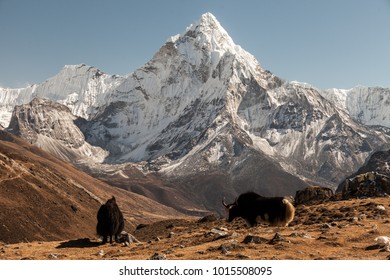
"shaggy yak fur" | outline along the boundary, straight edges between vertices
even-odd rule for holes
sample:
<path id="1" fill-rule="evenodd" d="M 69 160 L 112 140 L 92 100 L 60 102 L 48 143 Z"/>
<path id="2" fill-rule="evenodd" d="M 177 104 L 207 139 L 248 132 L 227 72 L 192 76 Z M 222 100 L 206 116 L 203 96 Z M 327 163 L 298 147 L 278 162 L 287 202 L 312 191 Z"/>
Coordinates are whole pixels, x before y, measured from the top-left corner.
<path id="1" fill-rule="evenodd" d="M 102 243 L 104 244 L 108 241 L 108 237 L 110 237 L 110 243 L 113 243 L 112 236 L 115 236 L 115 241 L 118 241 L 118 236 L 122 231 L 124 227 L 124 220 L 123 215 L 120 210 L 117 204 L 114 196 L 105 203 L 101 206 L 97 214 L 97 219 L 98 221 L 96 229 L 97 230 L 97 234 L 103 237 Z"/>
<path id="2" fill-rule="evenodd" d="M 244 219 L 249 227 L 257 226 L 258 221 L 269 224 L 272 226 L 287 226 L 293 220 L 295 213 L 295 209 L 291 202 L 286 197 L 263 197 L 253 192 L 249 192 L 240 195 L 233 204 L 226 204 L 223 199 L 222 203 L 225 207 L 228 214 L 228 221 L 231 222 L 234 218 L 240 217 Z"/>

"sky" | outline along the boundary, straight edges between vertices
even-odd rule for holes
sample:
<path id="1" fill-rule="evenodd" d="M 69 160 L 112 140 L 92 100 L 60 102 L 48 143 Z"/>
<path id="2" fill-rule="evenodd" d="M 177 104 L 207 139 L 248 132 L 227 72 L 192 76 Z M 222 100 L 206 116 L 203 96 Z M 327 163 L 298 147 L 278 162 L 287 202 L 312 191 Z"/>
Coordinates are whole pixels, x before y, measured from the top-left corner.
<path id="1" fill-rule="evenodd" d="M 235 0 L 155 0 L 129 1 L 121 0 L 34 0 L 0 0 L 0 87 L 18 88 L 42 82 L 58 73 L 64 65 L 84 63 L 98 68 L 108 74 L 127 75 L 147 63 L 169 37 L 184 32 L 189 25 L 198 20 L 203 13 L 211 12 L 238 45 L 255 56 L 263 68 L 286 80 L 306 82 L 320 89 L 335 88 L 349 89 L 357 85 L 390 87 L 390 0 Z"/>

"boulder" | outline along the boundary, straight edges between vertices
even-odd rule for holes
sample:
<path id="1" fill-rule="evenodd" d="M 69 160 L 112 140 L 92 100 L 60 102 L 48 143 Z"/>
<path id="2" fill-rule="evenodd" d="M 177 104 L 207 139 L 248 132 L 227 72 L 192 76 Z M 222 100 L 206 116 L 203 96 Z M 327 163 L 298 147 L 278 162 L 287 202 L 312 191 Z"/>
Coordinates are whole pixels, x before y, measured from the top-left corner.
<path id="1" fill-rule="evenodd" d="M 302 190 L 298 190 L 296 193 L 295 198 L 295 203 L 296 205 L 303 204 L 316 204 L 321 202 L 326 201 L 333 197 L 334 194 L 331 188 L 315 186 L 311 186 Z"/>
<path id="2" fill-rule="evenodd" d="M 368 173 L 363 173 L 351 178 L 346 179 L 342 184 L 342 198 L 345 199 L 355 198 L 368 197 L 386 196 L 390 194 L 390 178 L 386 175 L 375 172 L 366 172 Z"/>

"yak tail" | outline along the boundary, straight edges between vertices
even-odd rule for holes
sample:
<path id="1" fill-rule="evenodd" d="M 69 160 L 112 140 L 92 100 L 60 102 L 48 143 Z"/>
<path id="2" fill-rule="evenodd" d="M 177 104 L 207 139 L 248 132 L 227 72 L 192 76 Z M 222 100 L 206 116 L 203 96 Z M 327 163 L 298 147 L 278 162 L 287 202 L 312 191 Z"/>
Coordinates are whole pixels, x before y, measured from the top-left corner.
<path id="1" fill-rule="evenodd" d="M 285 221 L 285 226 L 289 226 L 287 225 L 294 219 L 295 213 L 295 208 L 292 204 L 288 199 L 284 198 L 283 201 L 283 203 L 285 207 L 285 216 L 284 223 Z"/>

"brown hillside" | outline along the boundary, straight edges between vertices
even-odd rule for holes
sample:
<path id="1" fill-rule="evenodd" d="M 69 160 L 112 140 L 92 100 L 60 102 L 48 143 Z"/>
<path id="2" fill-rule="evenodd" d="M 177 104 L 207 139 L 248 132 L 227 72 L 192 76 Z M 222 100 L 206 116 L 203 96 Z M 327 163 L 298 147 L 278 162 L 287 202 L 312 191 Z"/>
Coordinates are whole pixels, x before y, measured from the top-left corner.
<path id="1" fill-rule="evenodd" d="M 101 204 L 113 195 L 117 197 L 117 201 L 127 221 L 126 230 L 133 228 L 138 224 L 151 222 L 171 217 L 186 217 L 173 209 L 162 205 L 142 196 L 110 186 L 78 170 L 73 166 L 54 157 L 42 150 L 25 142 L 18 138 L 4 131 L 0 131 L 0 241 L 7 243 L 71 239 L 82 237 L 95 237 L 96 214 Z"/>

